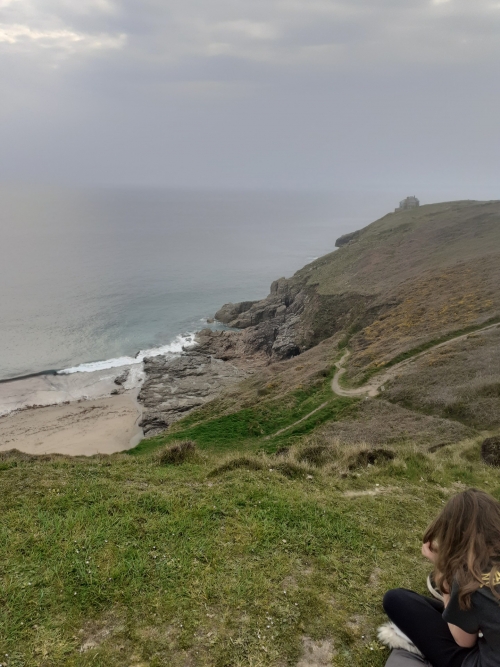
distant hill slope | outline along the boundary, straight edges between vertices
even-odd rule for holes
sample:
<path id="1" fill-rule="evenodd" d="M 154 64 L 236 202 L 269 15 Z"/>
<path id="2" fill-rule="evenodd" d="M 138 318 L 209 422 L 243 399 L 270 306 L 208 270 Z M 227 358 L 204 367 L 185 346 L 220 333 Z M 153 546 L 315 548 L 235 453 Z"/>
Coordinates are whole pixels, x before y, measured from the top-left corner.
<path id="1" fill-rule="evenodd" d="M 465 201 L 422 206 L 417 209 L 389 214 L 362 229 L 353 241 L 340 249 L 317 260 L 298 272 L 294 278 L 315 286 L 321 294 L 342 294 L 348 292 L 372 295 L 390 290 L 407 280 L 415 277 L 428 270 L 442 269 L 453 266 L 459 261 L 469 261 L 500 252 L 500 202 L 479 202 Z"/>
<path id="2" fill-rule="evenodd" d="M 500 202 L 460 201 L 423 206 L 418 209 L 389 214 L 358 232 L 349 243 L 299 270 L 291 279 L 279 279 L 271 286 L 271 294 L 263 301 L 226 305 L 216 315 L 217 319 L 244 330 L 248 351 L 262 350 L 276 360 L 296 355 L 338 332 L 343 332 L 353 353 L 350 360 L 350 377 L 355 378 L 375 369 L 408 350 L 455 331 L 500 317 Z"/>

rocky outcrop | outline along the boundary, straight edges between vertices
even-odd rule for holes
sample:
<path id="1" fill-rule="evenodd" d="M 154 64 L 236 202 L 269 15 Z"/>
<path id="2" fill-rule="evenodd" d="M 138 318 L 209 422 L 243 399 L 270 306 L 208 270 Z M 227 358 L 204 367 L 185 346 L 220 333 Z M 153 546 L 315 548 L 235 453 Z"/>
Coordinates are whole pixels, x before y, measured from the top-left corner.
<path id="1" fill-rule="evenodd" d="M 164 430 L 191 410 L 201 406 L 218 395 L 222 389 L 243 379 L 246 374 L 232 364 L 199 352 L 195 348 L 175 358 L 157 357 L 144 359 L 144 367 L 146 378 L 139 395 L 139 399 L 145 408 L 141 424 L 145 434 L 149 436 Z"/>
<path id="2" fill-rule="evenodd" d="M 356 231 L 346 234 L 345 234 L 338 238 L 335 243 L 335 247 L 339 248 L 344 246 L 355 240 L 359 237 L 360 233 L 360 231 Z"/>
<path id="3" fill-rule="evenodd" d="M 239 313 L 234 319 L 228 321 L 229 326 L 242 330 L 243 352 L 248 355 L 259 353 L 265 353 L 271 361 L 278 361 L 296 356 L 342 329 L 346 329 L 362 316 L 373 298 L 351 293 L 332 295 L 319 295 L 313 287 L 307 286 L 304 280 L 282 278 L 272 283 L 269 296 L 245 308 L 239 309 L 237 304 L 228 304 L 222 309 L 226 313 Z"/>
<path id="4" fill-rule="evenodd" d="M 282 278 L 272 283 L 269 297 L 256 302 L 245 302 L 241 304 L 226 304 L 216 315 L 216 319 L 223 321 L 231 327 L 244 330 L 242 338 L 244 354 L 249 355 L 257 353 L 263 353 L 275 360 L 289 358 L 300 353 L 302 349 L 301 340 L 302 334 L 300 317 L 309 299 L 308 292 L 292 281 Z"/>
<path id="5" fill-rule="evenodd" d="M 293 288 L 288 280 L 282 278 L 272 283 L 270 293 L 268 297 L 262 300 L 253 302 L 243 302 L 240 304 L 226 304 L 215 315 L 216 319 L 232 327 L 243 329 L 258 325 L 263 322 L 272 320 L 276 318 L 283 320 L 288 308 L 295 302 L 298 290 Z"/>
<path id="6" fill-rule="evenodd" d="M 121 386 L 125 384 L 128 378 L 130 373 L 130 372 L 129 368 L 115 378 L 114 381 L 115 384 Z"/>
<path id="7" fill-rule="evenodd" d="M 244 344 L 240 333 L 213 331 L 207 329 L 197 333 L 197 345 L 176 357 L 158 356 L 144 359 L 144 369 L 146 377 L 138 397 L 144 408 L 141 426 L 148 437 L 158 434 L 192 410 L 201 406 L 217 397 L 222 391 L 238 383 L 257 367 L 265 362 L 263 357 L 246 358 L 244 354 Z"/>
<path id="8" fill-rule="evenodd" d="M 224 324 L 229 324 L 233 321 L 237 319 L 239 315 L 249 310 L 257 301 L 244 301 L 236 304 L 232 303 L 225 304 L 219 311 L 217 311 L 214 317 L 216 320 Z"/>

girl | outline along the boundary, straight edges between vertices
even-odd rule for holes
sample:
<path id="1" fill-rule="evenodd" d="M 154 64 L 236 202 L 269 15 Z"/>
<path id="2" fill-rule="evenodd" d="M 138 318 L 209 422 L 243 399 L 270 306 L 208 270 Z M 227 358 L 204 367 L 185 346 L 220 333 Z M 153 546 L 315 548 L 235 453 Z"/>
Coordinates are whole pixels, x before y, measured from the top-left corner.
<path id="1" fill-rule="evenodd" d="M 440 514 L 431 524 L 424 535 L 422 552 L 434 565 L 435 596 L 443 600 L 427 598 L 405 589 L 390 590 L 384 597 L 383 603 L 386 613 L 396 626 L 411 640 L 433 667 L 500 667 L 500 503 L 486 493 L 475 489 L 470 489 L 451 498 Z"/>

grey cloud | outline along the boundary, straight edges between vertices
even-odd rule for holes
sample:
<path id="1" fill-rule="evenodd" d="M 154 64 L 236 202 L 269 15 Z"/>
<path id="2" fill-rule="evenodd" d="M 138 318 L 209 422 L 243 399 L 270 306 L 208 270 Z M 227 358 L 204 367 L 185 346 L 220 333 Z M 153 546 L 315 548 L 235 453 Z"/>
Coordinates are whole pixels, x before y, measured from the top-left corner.
<path id="1" fill-rule="evenodd" d="M 175 0 L 20 0 L 8 3 L 0 0 L 0 138 L 3 148 L 0 164 L 0 178 L 83 182 L 199 186 L 359 187 L 432 188 L 432 184 L 490 192 L 499 180 L 499 93 L 495 84 L 500 53 L 500 8 L 486 0 L 451 0 L 438 4 L 428 0 Z M 13 44 L 1 38 L 3 28 L 16 24 L 36 31 L 61 32 L 60 42 L 23 37 Z"/>
<path id="2" fill-rule="evenodd" d="M 169 4 L 147 0 L 139 3 L 126 0 L 84 0 L 80 3 L 52 0 L 19 0 L 10 3 L 0 11 L 0 21 L 6 31 L 11 25 L 11 31 L 23 26 L 34 31 L 61 34 L 60 42 L 64 42 L 64 33 L 68 32 L 69 51 L 86 52 L 89 59 L 104 59 L 106 49 L 120 48 L 124 51 L 123 60 L 149 60 L 169 66 L 182 63 L 183 59 L 229 57 L 267 63 L 270 67 L 307 66 L 335 69 L 373 66 L 377 61 L 385 66 L 392 61 L 412 63 L 427 59 L 438 65 L 443 62 L 485 58 L 500 54 L 500 10 L 485 0 L 478 0 L 474 3 L 452 0 L 438 5 L 431 0 L 408 0 L 403 4 L 395 0 L 337 2 L 318 0 L 252 0 L 178 0 Z M 42 62 L 51 58 L 50 44 L 32 39 L 32 52 Z M 0 47 L 5 52 L 13 46 L 0 37 Z M 25 53 L 29 39 L 26 35 L 23 44 Z M 81 36 L 80 40 L 72 39 L 72 34 Z M 60 46 L 55 38 L 52 47 Z"/>

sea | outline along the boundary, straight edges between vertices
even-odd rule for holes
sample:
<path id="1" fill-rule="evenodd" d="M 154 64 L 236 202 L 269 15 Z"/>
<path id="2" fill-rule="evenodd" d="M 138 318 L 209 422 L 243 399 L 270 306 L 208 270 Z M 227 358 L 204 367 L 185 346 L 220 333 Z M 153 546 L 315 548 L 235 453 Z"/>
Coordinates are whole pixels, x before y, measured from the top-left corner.
<path id="1" fill-rule="evenodd" d="M 387 212 L 392 201 L 365 193 L 244 191 L 178 191 L 155 189 L 66 188 L 10 185 L 0 186 L 0 381 L 49 371 L 61 374 L 87 373 L 139 363 L 144 356 L 179 352 L 198 329 L 219 324 L 206 324 L 224 303 L 264 298 L 269 292 L 270 282 L 282 276 L 288 276 L 316 258 L 334 250 L 336 237 L 363 226 Z"/>

